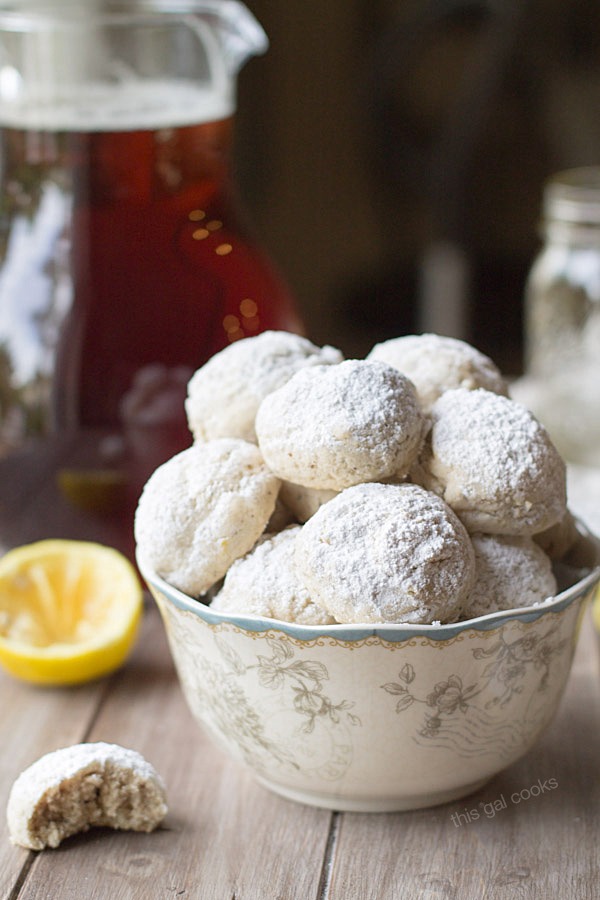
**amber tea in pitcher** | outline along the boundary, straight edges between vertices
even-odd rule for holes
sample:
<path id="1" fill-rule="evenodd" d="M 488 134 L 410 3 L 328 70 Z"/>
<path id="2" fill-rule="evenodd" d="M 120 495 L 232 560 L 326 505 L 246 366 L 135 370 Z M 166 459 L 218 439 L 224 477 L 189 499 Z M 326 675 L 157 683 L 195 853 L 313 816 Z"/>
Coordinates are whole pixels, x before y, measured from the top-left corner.
<path id="1" fill-rule="evenodd" d="M 243 60 L 267 46 L 262 30 L 241 3 L 203 0 L 164 10 L 160 3 L 110 4 L 91 11 L 66 5 L 12 12 L 0 6 L 0 149 L 2 161 L 2 214 L 0 225 L 0 455 L 7 459 L 32 441 L 46 460 L 52 445 L 63 461 L 63 488 L 86 471 L 124 473 L 134 496 L 155 466 L 191 442 L 182 407 L 186 384 L 193 370 L 230 342 L 269 328 L 299 328 L 286 286 L 244 226 L 232 188 L 230 168 L 235 104 L 235 76 Z M 72 462 L 64 463 L 66 443 L 72 450 Z M 0 513 L 10 505 L 0 490 Z M 46 524 L 44 534 L 68 527 Z"/>

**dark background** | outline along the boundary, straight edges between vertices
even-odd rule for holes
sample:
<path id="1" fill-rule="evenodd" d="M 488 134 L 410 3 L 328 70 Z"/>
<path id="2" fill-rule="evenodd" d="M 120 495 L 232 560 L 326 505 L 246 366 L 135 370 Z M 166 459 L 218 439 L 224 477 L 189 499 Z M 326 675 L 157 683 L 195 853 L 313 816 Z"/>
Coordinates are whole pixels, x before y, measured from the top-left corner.
<path id="1" fill-rule="evenodd" d="M 499 0 L 495 2 L 427 2 L 423 0 L 301 0 L 248 0 L 248 5 L 266 30 L 272 44 L 266 56 L 248 62 L 240 77 L 236 162 L 237 184 L 258 236 L 282 269 L 295 294 L 310 337 L 337 344 L 349 355 L 363 355 L 376 340 L 427 328 L 439 321 L 424 314 L 423 261 L 432 247 L 449 247 L 458 252 L 465 287 L 461 301 L 464 317 L 444 323 L 444 331 L 471 340 L 513 375 L 522 370 L 522 308 L 524 280 L 538 246 L 543 180 L 563 168 L 600 163 L 600 4 L 595 0 Z"/>

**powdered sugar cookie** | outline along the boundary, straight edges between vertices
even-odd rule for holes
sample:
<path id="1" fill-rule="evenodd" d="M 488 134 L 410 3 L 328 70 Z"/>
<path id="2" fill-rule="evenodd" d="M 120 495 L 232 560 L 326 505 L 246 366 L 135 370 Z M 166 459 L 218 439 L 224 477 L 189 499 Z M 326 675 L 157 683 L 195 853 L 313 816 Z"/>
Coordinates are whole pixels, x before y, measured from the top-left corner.
<path id="1" fill-rule="evenodd" d="M 296 539 L 302 527 L 295 525 L 277 534 L 263 538 L 249 554 L 233 563 L 226 575 L 222 589 L 212 602 L 210 607 L 221 612 L 234 612 L 257 615 L 305 625 L 318 625 L 335 624 L 335 619 L 313 602 L 309 593 L 299 581 L 292 566 Z"/>
<path id="2" fill-rule="evenodd" d="M 256 418 L 256 431 L 261 451 L 269 467 L 282 479 L 311 488 L 337 491 L 360 482 L 381 480 L 393 475 L 401 476 L 407 473 L 419 453 L 425 425 L 412 383 L 398 371 L 383 363 L 360 360 L 348 360 L 336 366 L 318 366 L 298 372 L 287 383 L 263 399 Z"/>
<path id="3" fill-rule="evenodd" d="M 80 744 L 56 750 L 40 758 L 21 774 L 14 783 L 8 800 L 7 817 L 10 839 L 13 844 L 36 850 L 57 846 L 66 838 L 95 826 L 102 826 L 122 830 L 150 832 L 160 824 L 167 812 L 165 786 L 152 765 L 138 752 L 113 744 L 100 742 Z"/>
<path id="4" fill-rule="evenodd" d="M 285 383 L 296 372 L 306 366 L 338 364 L 344 358 L 339 351 L 330 346 L 318 347 L 305 338 L 288 332 L 267 331 L 256 336 L 237 341 L 213 356 L 207 363 L 194 373 L 188 384 L 188 394 L 185 405 L 189 427 L 195 440 L 202 441 L 223 437 L 238 437 L 255 443 L 254 419 L 260 403 L 264 397 Z"/>
<path id="5" fill-rule="evenodd" d="M 282 481 L 279 497 L 281 501 L 294 517 L 297 522 L 304 523 L 325 503 L 337 495 L 338 491 L 328 490 L 320 490 L 295 484 L 291 482 Z"/>
<path id="6" fill-rule="evenodd" d="M 156 572 L 174 586 L 193 596 L 203 593 L 223 576 L 233 561 L 248 552 L 262 533 L 274 509 L 280 482 L 267 468 L 257 447 L 242 440 L 224 438 L 214 441 L 196 444 L 173 457 L 156 470 L 145 485 L 136 510 L 134 529 L 139 551 Z"/>
<path id="7" fill-rule="evenodd" d="M 509 534 L 533 534 L 547 528 L 562 518 L 566 509 L 566 480 L 565 465 L 542 425 L 522 406 L 509 399 L 481 389 L 472 391 L 458 389 L 445 392 L 432 407 L 432 426 L 419 464 L 411 473 L 412 479 L 441 496 L 454 509 L 470 532 Z"/>
<path id="8" fill-rule="evenodd" d="M 467 599 L 461 618 L 465 619 L 485 615 L 496 611 L 537 604 L 556 593 L 557 586 L 549 558 L 531 538 L 518 536 L 473 534 L 472 541 L 475 553 L 476 574 L 475 583 Z"/>
<path id="9" fill-rule="evenodd" d="M 437 398 L 446 390 L 460 388 L 472 390 L 480 387 L 499 394 L 508 395 L 507 384 L 493 361 L 468 343 L 460 340 L 435 334 L 422 334 L 398 337 L 375 345 L 367 358 L 383 361 L 395 367 L 412 380 L 416 388 L 419 401 L 424 411 L 429 411 Z"/>
<path id="10" fill-rule="evenodd" d="M 451 622 L 457 619 L 474 580 L 474 551 L 464 526 L 440 498 L 416 485 L 408 484 L 396 485 L 372 483 L 349 487 L 326 504 L 304 525 L 296 540 L 295 563 L 298 576 L 310 593 L 312 598 L 342 623 L 412 623 Z"/>

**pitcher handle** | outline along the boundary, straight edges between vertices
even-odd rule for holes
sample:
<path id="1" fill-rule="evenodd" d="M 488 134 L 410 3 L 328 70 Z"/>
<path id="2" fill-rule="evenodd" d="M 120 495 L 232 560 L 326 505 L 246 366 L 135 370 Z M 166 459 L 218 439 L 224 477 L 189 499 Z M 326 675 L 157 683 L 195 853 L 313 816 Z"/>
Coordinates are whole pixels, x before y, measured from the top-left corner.
<path id="1" fill-rule="evenodd" d="M 268 39 L 262 27 L 247 7 L 238 0 L 192 0 L 184 5 L 186 13 L 199 16 L 209 23 L 218 35 L 220 44 L 223 50 L 230 74 L 236 74 L 248 58 L 265 53 L 269 45 Z"/>

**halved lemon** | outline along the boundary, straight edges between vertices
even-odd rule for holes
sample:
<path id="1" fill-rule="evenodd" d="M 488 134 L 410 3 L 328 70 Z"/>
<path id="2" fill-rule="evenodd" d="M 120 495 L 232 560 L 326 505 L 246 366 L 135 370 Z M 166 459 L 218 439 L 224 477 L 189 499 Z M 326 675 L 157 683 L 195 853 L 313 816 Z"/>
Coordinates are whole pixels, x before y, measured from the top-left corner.
<path id="1" fill-rule="evenodd" d="M 125 556 L 111 547 L 91 542 L 67 540 L 44 540 L 10 550 L 0 561 L 0 665 L 17 678 L 37 684 L 62 685 L 82 683 L 114 671 L 125 661 L 135 642 L 143 603 L 142 588 L 135 569 Z"/>

